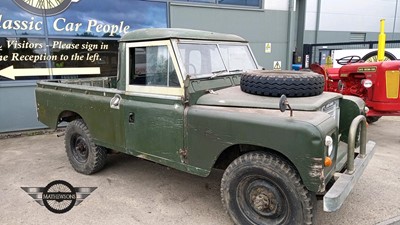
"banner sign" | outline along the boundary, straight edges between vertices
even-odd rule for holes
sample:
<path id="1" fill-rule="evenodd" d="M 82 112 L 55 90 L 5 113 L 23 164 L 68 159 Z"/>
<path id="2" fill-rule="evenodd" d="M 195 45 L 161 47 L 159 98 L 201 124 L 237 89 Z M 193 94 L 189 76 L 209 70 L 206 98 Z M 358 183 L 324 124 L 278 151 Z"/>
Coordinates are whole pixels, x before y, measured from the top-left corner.
<path id="1" fill-rule="evenodd" d="M 115 76 L 117 63 L 118 43 L 119 38 L 128 32 L 138 29 L 156 27 L 167 27 L 167 2 L 127 0 L 3 0 L 0 4 L 0 81 L 33 79 L 66 78 L 84 77 L 96 75 L 101 76 Z"/>

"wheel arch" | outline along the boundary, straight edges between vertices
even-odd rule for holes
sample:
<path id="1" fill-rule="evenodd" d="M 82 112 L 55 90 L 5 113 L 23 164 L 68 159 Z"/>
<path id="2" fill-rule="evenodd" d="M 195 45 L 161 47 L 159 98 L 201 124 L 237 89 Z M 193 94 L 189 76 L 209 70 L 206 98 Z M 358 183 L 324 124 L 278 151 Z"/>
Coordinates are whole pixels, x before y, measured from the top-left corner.
<path id="1" fill-rule="evenodd" d="M 83 119 L 83 117 L 79 114 L 73 111 L 68 110 L 64 110 L 59 114 L 57 122 L 57 125 L 62 122 L 70 122 L 77 119 Z"/>
<path id="2" fill-rule="evenodd" d="M 232 161 L 233 161 L 238 157 L 244 154 L 249 152 L 260 151 L 270 153 L 278 156 L 288 162 L 293 168 L 297 170 L 295 166 L 291 160 L 286 156 L 280 152 L 269 148 L 255 145 L 243 144 L 236 144 L 231 146 L 230 146 L 221 152 L 215 162 L 213 168 L 224 169 L 226 169 Z"/>
<path id="3" fill-rule="evenodd" d="M 313 165 L 309 165 L 309 170 L 300 169 L 296 166 L 297 163 L 292 160 L 287 156 L 281 152 L 270 148 L 256 145 L 244 144 L 236 144 L 231 146 L 230 146 L 222 151 L 221 152 L 216 159 L 213 165 L 213 168 L 225 170 L 229 165 L 231 163 L 237 158 L 246 153 L 253 152 L 265 152 L 274 155 L 278 157 L 289 164 L 296 172 L 300 177 L 303 183 L 309 191 L 316 192 L 320 189 L 320 182 L 316 182 L 316 177 L 309 175 L 317 170 L 313 167 L 318 167 L 317 164 L 321 163 L 318 159 Z M 322 163 L 320 168 L 322 172 Z M 312 161 L 315 159 L 309 159 Z M 320 179 L 318 176 L 318 180 Z"/>

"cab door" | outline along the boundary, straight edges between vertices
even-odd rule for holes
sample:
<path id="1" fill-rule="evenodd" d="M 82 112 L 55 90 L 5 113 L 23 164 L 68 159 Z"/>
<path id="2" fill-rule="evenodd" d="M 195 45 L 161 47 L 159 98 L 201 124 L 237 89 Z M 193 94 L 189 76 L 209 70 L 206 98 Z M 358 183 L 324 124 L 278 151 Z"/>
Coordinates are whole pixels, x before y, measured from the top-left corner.
<path id="1" fill-rule="evenodd" d="M 126 50 L 127 61 L 126 76 L 126 96 L 122 105 L 124 112 L 124 118 L 126 125 L 126 145 L 127 151 L 134 155 L 164 164 L 180 162 L 180 152 L 183 148 L 184 132 L 184 107 L 183 100 L 184 93 L 182 77 L 178 68 L 178 65 L 170 41 L 151 41 L 153 42 L 131 43 L 127 43 Z"/>

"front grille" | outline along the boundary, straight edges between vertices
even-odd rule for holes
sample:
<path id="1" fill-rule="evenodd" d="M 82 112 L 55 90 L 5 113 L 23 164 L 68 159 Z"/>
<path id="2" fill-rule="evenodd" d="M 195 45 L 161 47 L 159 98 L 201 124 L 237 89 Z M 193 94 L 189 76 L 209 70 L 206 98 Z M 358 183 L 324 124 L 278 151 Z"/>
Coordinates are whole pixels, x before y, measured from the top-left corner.
<path id="1" fill-rule="evenodd" d="M 339 100 L 336 100 L 329 103 L 328 103 L 322 107 L 321 111 L 322 111 L 329 114 L 335 120 L 337 124 L 338 127 L 339 125 L 340 113 Z"/>

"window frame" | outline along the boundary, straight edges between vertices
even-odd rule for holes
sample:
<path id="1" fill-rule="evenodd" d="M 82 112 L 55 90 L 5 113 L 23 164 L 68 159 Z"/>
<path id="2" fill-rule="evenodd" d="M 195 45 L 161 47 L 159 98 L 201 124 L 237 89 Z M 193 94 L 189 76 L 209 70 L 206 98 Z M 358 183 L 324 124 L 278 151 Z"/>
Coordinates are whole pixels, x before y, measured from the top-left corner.
<path id="1" fill-rule="evenodd" d="M 198 45 L 205 44 L 216 44 L 218 48 L 218 52 L 219 50 L 220 52 L 219 45 L 234 45 L 247 46 L 248 49 L 250 53 L 250 55 L 253 60 L 255 64 L 256 69 L 260 69 L 262 68 L 258 63 L 250 46 L 248 42 L 239 42 L 221 41 L 217 41 L 197 40 L 193 40 L 187 39 L 183 40 L 175 39 L 176 40 L 172 40 L 172 45 L 175 50 L 176 56 L 179 66 L 181 74 L 187 75 L 188 73 L 185 68 L 184 61 L 183 63 L 182 57 L 179 50 L 179 44 L 200 44 Z M 190 79 L 194 79 L 207 78 L 207 76 L 206 76 L 198 78 L 190 77 Z M 230 74 L 229 70 L 228 73 L 226 74 Z"/>
<path id="2" fill-rule="evenodd" d="M 258 10 L 263 9 L 264 5 L 264 0 L 259 0 L 259 5 L 255 6 L 250 5 L 234 4 L 230 4 L 220 3 L 219 0 L 213 0 L 208 2 L 204 1 L 188 0 L 174 0 L 170 2 L 173 4 L 181 4 L 195 6 L 199 6 L 224 8 L 244 9 L 254 10 Z"/>
<path id="3" fill-rule="evenodd" d="M 130 43 L 126 43 L 125 53 L 126 57 L 126 92 L 135 93 L 143 93 L 164 95 L 183 96 L 184 94 L 183 79 L 181 71 L 174 51 L 170 40 L 162 40 L 158 41 L 151 41 Z M 129 62 L 131 61 L 131 56 L 129 53 L 132 48 L 147 47 L 156 47 L 159 46 L 167 46 L 168 52 L 170 56 L 178 78 L 179 82 L 179 87 L 155 86 L 138 85 L 129 83 L 129 79 L 131 66 Z"/>

